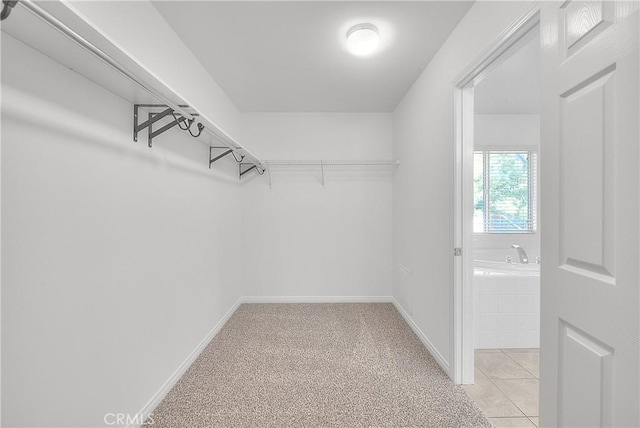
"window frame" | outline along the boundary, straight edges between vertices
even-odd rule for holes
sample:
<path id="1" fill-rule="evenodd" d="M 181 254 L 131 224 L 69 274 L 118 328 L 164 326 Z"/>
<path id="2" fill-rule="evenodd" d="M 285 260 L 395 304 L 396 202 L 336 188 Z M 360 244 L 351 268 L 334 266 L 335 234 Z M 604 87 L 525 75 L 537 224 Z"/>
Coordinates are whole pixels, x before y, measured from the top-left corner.
<path id="1" fill-rule="evenodd" d="M 531 146 L 476 146 L 473 150 L 474 157 L 478 153 L 483 153 L 483 169 L 482 173 L 483 185 L 483 231 L 479 232 L 473 231 L 473 236 L 490 235 L 532 235 L 538 233 L 538 173 L 537 169 L 538 167 L 539 147 Z M 518 153 L 527 152 L 530 160 L 528 167 L 529 180 L 528 191 L 529 195 L 528 212 L 528 218 L 532 228 L 524 230 L 491 231 L 487 230 L 487 223 L 491 221 L 488 215 L 489 207 L 487 195 L 490 197 L 489 187 L 490 181 L 488 173 L 490 160 L 486 153 L 490 152 L 511 152 Z"/>

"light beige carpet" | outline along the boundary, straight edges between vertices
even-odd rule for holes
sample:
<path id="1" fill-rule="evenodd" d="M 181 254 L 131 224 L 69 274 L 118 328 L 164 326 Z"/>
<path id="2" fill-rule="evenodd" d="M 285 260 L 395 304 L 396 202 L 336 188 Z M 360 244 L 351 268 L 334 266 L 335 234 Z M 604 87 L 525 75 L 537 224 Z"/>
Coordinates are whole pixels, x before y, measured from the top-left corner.
<path id="1" fill-rule="evenodd" d="M 454 385 L 421 343 L 391 303 L 367 304 L 243 304 L 197 359 L 153 413 L 153 428 L 178 427 L 487 427 L 492 426 L 459 386 Z"/>

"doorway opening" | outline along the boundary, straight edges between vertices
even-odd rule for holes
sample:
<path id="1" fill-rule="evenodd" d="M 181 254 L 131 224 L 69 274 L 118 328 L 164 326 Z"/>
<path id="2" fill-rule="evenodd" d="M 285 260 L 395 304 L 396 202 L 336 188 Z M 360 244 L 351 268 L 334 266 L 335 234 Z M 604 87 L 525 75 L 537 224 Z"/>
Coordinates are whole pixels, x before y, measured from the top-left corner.
<path id="1" fill-rule="evenodd" d="M 457 253 L 454 295 L 454 379 L 465 386 L 466 391 L 495 425 L 500 426 L 501 421 L 519 426 L 538 426 L 538 372 L 540 329 L 540 244 L 538 179 L 540 135 L 540 36 L 538 10 L 533 8 L 510 27 L 486 54 L 468 68 L 455 87 L 457 122 L 456 173 L 456 246 L 463 249 Z"/>

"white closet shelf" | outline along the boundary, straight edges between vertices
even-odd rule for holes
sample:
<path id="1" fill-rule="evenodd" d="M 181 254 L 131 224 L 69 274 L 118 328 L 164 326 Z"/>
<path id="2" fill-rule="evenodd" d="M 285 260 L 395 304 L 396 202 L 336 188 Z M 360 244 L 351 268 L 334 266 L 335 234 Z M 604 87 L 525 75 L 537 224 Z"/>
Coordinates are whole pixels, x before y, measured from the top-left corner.
<path id="1" fill-rule="evenodd" d="M 355 160 L 350 160 L 265 160 L 264 163 L 266 166 L 266 174 L 268 181 L 269 187 L 272 187 L 271 170 L 273 166 L 277 168 L 282 167 L 319 167 L 321 174 L 321 182 L 324 188 L 325 183 L 324 170 L 325 167 L 345 167 L 349 168 L 358 167 L 396 167 L 400 165 L 399 160 Z"/>
<path id="2" fill-rule="evenodd" d="M 197 131 L 200 123 L 203 127 L 202 134 L 196 141 L 214 149 L 223 146 L 232 151 L 236 158 L 242 159 L 242 164 L 249 165 L 263 173 L 266 168 L 265 164 L 217 125 L 214 121 L 192 108 L 186 108 L 190 103 L 161 81 L 152 71 L 145 68 L 113 42 L 109 37 L 90 25 L 74 10 L 72 5 L 60 1 L 40 2 L 36 3 L 31 0 L 20 0 L 8 18 L 3 22 L 2 32 L 6 33 L 39 51 L 97 84 L 135 105 L 148 105 L 161 103 L 189 121 Z"/>
<path id="3" fill-rule="evenodd" d="M 401 163 L 396 160 L 265 160 L 263 163 L 268 166 L 397 166 Z"/>

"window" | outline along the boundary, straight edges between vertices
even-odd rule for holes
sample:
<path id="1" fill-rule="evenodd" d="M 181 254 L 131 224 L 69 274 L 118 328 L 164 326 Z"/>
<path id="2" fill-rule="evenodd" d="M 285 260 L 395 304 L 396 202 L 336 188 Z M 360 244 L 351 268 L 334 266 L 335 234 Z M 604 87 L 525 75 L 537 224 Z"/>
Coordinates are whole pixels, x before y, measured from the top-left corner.
<path id="1" fill-rule="evenodd" d="M 526 233 L 536 231 L 536 185 L 537 155 L 535 151 L 519 150 L 487 150 L 474 152 L 474 233 Z"/>

